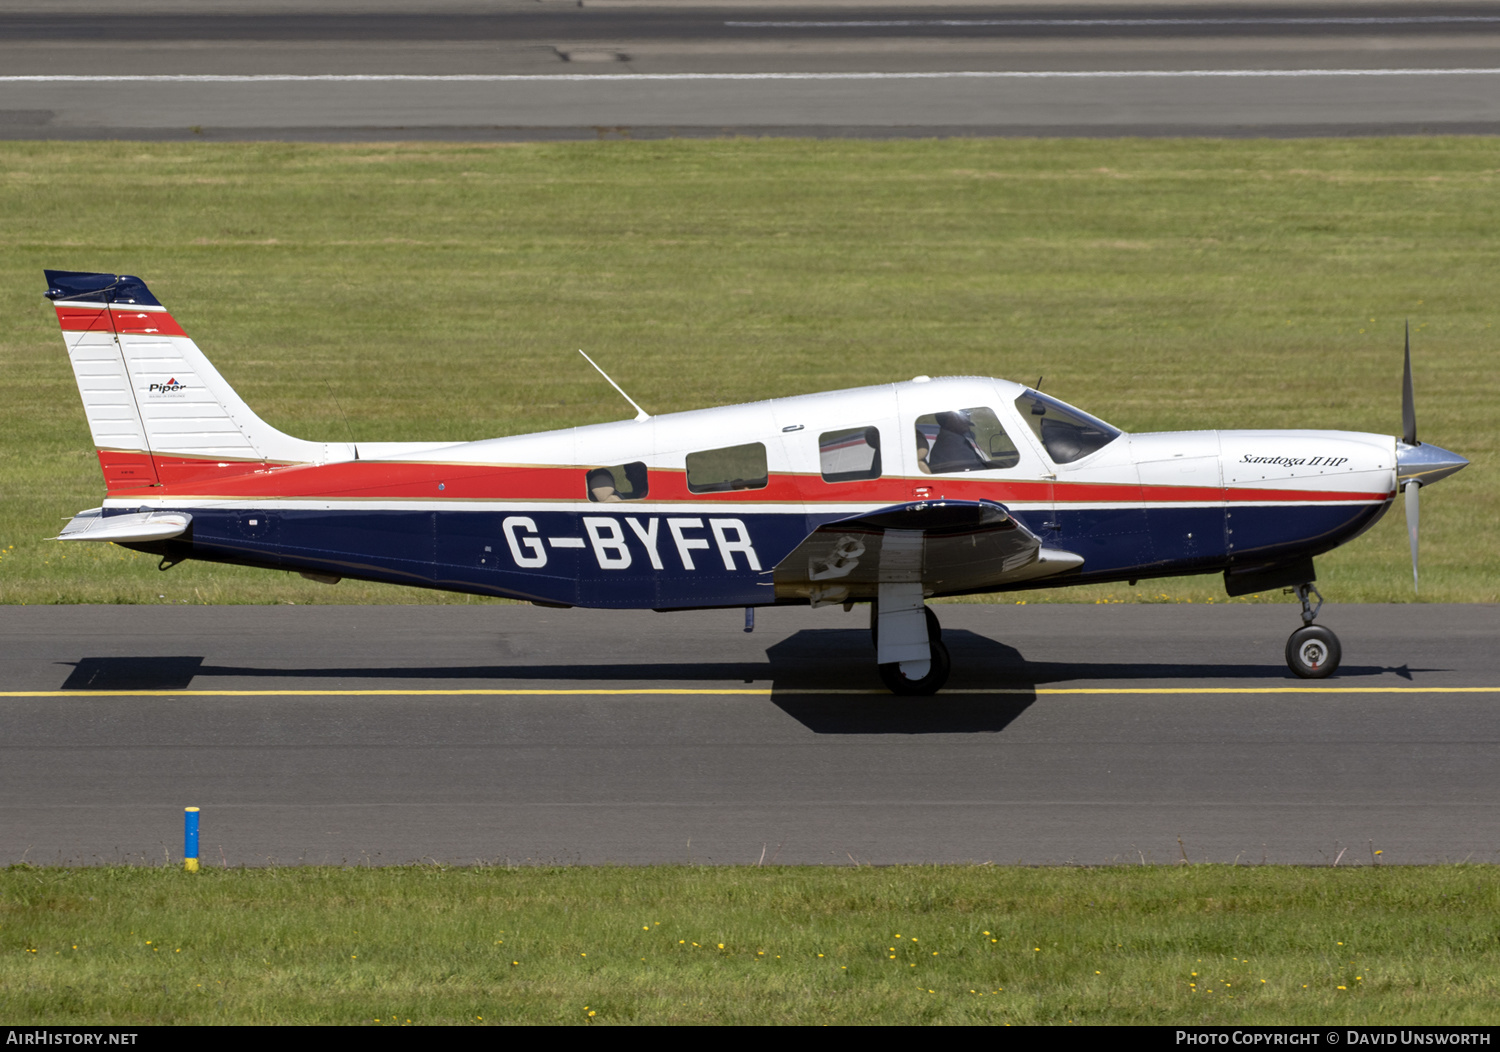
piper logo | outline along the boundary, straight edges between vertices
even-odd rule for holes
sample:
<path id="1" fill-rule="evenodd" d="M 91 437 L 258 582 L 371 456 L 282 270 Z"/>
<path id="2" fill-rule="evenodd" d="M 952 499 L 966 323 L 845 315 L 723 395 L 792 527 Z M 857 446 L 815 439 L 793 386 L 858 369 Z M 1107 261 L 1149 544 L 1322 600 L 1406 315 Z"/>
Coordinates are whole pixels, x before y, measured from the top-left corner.
<path id="1" fill-rule="evenodd" d="M 185 391 L 187 386 L 172 378 L 163 383 L 151 383 L 148 387 L 148 395 L 154 396 L 171 394 Z"/>

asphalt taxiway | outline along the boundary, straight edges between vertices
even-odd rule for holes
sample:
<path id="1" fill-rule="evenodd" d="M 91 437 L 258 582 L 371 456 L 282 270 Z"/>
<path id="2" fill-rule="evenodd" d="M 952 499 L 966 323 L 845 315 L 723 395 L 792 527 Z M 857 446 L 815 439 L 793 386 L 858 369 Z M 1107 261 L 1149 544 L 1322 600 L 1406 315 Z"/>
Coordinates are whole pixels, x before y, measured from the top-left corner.
<path id="1" fill-rule="evenodd" d="M 182 807 L 202 807 L 204 861 L 233 864 L 455 862 L 915 863 L 920 862 L 1074 863 L 1269 862 L 1331 865 L 1500 860 L 1500 608 L 1493 606 L 1327 606 L 1320 618 L 1344 640 L 1344 664 L 1335 679 L 1304 683 L 1286 672 L 1281 647 L 1297 620 L 1293 605 L 940 605 L 955 676 L 937 698 L 897 699 L 880 690 L 863 614 L 808 609 L 762 610 L 755 633 L 743 633 L 740 611 L 663 614 L 517 607 L 0 607 L 0 862 L 88 863 L 179 859 Z"/>

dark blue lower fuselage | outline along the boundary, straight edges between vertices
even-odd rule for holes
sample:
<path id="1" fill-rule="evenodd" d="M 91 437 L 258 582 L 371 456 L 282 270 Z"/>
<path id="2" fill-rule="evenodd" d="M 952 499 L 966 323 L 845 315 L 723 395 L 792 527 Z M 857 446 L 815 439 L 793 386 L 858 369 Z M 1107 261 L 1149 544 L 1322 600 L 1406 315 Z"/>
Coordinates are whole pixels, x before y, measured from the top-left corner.
<path id="1" fill-rule="evenodd" d="M 587 511 L 309 510 L 191 508 L 191 533 L 174 541 L 140 547 L 173 559 L 194 558 L 550 603 L 605 608 L 670 608 L 763 605 L 777 602 L 770 571 L 817 527 L 843 516 L 823 513 L 757 513 L 722 506 L 657 514 L 590 507 Z M 1321 554 L 1372 526 L 1389 503 L 1207 507 L 1160 507 L 1016 512 L 1016 517 L 1048 547 L 1080 554 L 1085 561 L 1076 571 L 1016 584 L 1017 589 L 1218 572 L 1233 566 L 1267 564 Z"/>

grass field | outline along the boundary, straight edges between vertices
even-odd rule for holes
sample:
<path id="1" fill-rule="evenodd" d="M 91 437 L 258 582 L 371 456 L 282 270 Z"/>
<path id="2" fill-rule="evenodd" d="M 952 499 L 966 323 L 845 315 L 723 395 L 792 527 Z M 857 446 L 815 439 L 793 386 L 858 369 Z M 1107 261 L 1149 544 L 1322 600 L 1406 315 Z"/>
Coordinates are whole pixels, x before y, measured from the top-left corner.
<path id="1" fill-rule="evenodd" d="M 1163 140 L 681 141 L 503 145 L 0 143 L 0 279 L 16 305 L 0 334 L 0 602 L 469 602 L 473 599 L 346 582 L 333 590 L 289 575 L 189 564 L 160 575 L 153 559 L 116 549 L 48 543 L 67 515 L 100 502 L 103 484 L 40 271 L 45 267 L 140 274 L 254 408 L 283 431 L 323 440 L 469 439 L 615 419 L 630 413 L 574 351 L 587 348 L 653 413 L 935 374 L 986 374 L 1034 382 L 1130 431 L 1211 427 L 1320 427 L 1397 432 L 1402 324 L 1412 320 L 1420 435 L 1471 458 L 1474 466 L 1425 495 L 1423 601 L 1496 601 L 1500 593 L 1500 491 L 1491 475 L 1500 392 L 1494 361 L 1500 222 L 1500 141 L 1485 138 L 1259 141 Z M 1403 601 L 1413 597 L 1400 510 L 1370 534 L 1320 561 L 1320 585 L 1332 601 Z M 1025 595 L 1028 600 L 1224 601 L 1217 577 Z"/>
<path id="2" fill-rule="evenodd" d="M 1373 854 L 1361 868 L 1127 867 L 1090 870 L 968 867 L 830 868 L 315 868 L 182 872 L 147 868 L 44 869 L 15 866 L 0 873 L 0 1017 L 12 1025 L 207 1023 L 896 1023 L 1489 1024 L 1500 992 L 1500 876 L 1492 866 L 1382 868 Z"/>

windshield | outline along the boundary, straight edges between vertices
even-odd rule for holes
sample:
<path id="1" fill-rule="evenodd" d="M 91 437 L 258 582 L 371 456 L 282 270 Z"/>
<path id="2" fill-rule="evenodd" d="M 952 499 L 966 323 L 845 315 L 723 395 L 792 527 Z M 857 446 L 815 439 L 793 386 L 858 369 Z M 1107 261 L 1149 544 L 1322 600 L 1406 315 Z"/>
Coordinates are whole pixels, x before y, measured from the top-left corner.
<path id="1" fill-rule="evenodd" d="M 1092 416 L 1049 396 L 1028 388 L 1016 401 L 1017 409 L 1041 442 L 1050 458 L 1057 464 L 1071 463 L 1098 451 L 1121 434 L 1119 430 Z"/>

